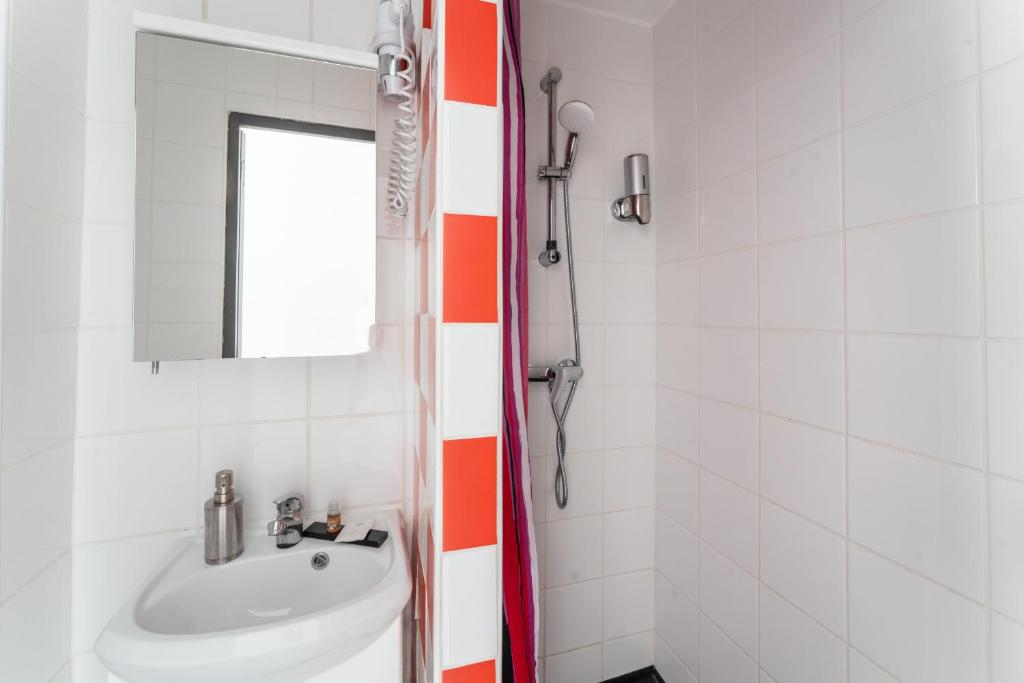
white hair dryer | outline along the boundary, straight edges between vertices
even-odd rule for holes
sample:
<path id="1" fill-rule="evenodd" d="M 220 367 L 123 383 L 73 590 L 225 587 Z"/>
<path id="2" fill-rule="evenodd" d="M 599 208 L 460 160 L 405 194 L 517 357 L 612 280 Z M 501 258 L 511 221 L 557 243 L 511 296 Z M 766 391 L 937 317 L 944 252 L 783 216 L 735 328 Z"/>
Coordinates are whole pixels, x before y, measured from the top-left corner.
<path id="1" fill-rule="evenodd" d="M 372 48 L 378 55 L 378 89 L 385 100 L 397 103 L 399 112 L 395 122 L 387 190 L 387 205 L 390 212 L 398 216 L 408 215 L 409 199 L 415 189 L 417 157 L 415 78 L 416 66 L 411 0 L 380 0 L 377 13 L 377 31 L 372 42 Z"/>

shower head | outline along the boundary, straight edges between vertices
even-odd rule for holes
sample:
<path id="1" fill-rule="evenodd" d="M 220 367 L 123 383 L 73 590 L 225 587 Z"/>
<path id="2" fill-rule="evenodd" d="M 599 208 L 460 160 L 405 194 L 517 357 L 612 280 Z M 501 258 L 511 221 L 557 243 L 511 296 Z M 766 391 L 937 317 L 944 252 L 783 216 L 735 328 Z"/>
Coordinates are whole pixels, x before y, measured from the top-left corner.
<path id="1" fill-rule="evenodd" d="M 569 169 L 573 167 L 578 149 L 578 139 L 580 134 L 591 127 L 595 120 L 595 113 L 591 106 L 579 100 L 565 102 L 559 110 L 558 117 L 559 122 L 569 133 L 566 145 L 564 168 Z"/>
<path id="2" fill-rule="evenodd" d="M 559 110 L 558 117 L 559 122 L 569 133 L 578 134 L 584 132 L 592 126 L 595 120 L 595 113 L 591 106 L 584 102 L 577 100 L 573 100 L 563 104 Z"/>

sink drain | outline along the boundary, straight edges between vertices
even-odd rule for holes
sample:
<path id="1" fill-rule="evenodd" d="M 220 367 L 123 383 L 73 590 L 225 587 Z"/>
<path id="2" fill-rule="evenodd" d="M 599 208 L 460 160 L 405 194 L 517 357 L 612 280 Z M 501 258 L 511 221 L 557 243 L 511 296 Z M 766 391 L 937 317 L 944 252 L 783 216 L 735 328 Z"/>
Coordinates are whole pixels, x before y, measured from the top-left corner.
<path id="1" fill-rule="evenodd" d="M 323 552 L 318 552 L 311 558 L 311 565 L 314 570 L 323 570 L 330 564 L 330 558 L 328 554 Z"/>

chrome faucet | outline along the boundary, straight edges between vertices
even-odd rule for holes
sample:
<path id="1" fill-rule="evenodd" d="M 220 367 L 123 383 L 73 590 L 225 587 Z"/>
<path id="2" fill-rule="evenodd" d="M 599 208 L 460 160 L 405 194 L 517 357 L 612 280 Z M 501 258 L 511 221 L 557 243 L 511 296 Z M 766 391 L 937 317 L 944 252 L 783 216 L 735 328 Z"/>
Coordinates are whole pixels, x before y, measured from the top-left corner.
<path id="1" fill-rule="evenodd" d="M 302 532 L 303 524 L 302 513 L 305 503 L 303 494 L 291 493 L 276 498 L 273 502 L 277 509 L 277 518 L 268 523 L 268 535 L 276 537 L 277 548 L 288 548 L 297 545 L 302 539 Z"/>

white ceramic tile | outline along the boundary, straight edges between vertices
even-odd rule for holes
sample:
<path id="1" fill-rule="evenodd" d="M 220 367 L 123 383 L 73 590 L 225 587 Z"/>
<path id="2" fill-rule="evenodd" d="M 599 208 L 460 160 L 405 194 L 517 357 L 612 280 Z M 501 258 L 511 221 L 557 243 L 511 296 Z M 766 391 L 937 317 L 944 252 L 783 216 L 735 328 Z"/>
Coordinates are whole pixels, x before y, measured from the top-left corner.
<path id="1" fill-rule="evenodd" d="M 1024 430 L 1018 418 L 1024 408 L 1024 346 L 1014 343 L 1003 343 L 989 342 L 987 352 L 987 364 L 989 467 L 991 472 L 1024 480 Z"/>
<path id="2" fill-rule="evenodd" d="M 694 54 L 680 57 L 684 50 L 675 49 L 671 60 L 656 60 L 656 70 L 665 69 L 666 73 L 660 76 L 656 74 L 656 85 L 654 93 L 655 121 L 655 133 L 657 137 L 662 137 L 678 126 L 694 121 L 698 117 L 697 98 L 698 91 L 697 58 Z M 682 45 L 677 36 L 672 42 L 672 46 L 678 49 Z M 662 29 L 663 25 L 660 21 L 655 28 L 656 33 Z M 675 7 L 686 6 L 687 2 L 679 2 Z M 666 66 L 669 61 L 678 61 L 671 67 Z M 659 51 L 659 45 L 656 41 L 655 50 Z"/>
<path id="3" fill-rule="evenodd" d="M 570 414 L 566 421 L 567 453 L 598 451 L 604 446 L 604 435 L 606 427 L 604 423 L 605 399 L 605 388 L 582 385 L 577 389 Z M 551 452 L 554 453 L 555 425 L 552 417 L 550 432 Z M 549 398 L 547 396 L 542 410 L 551 412 Z"/>
<path id="4" fill-rule="evenodd" d="M 0 479 L 0 536 L 4 541 L 0 553 L 0 601 L 9 598 L 68 549 L 71 538 L 68 522 L 72 514 L 72 479 L 73 445 L 70 441 L 60 446 L 20 462 L 6 469 Z"/>
<path id="5" fill-rule="evenodd" d="M 666 388 L 659 387 L 656 392 L 656 444 L 677 456 L 696 463 L 698 459 L 698 402 L 696 397 Z"/>
<path id="6" fill-rule="evenodd" d="M 659 324 L 696 325 L 699 319 L 699 260 L 693 260 L 658 264 L 656 271 L 657 320 Z"/>
<path id="7" fill-rule="evenodd" d="M 700 412 L 700 450 L 701 466 L 748 489 L 758 489 L 758 414 L 753 411 L 706 399 L 701 401 Z"/>
<path id="8" fill-rule="evenodd" d="M 308 40 L 310 36 L 309 4 L 307 0 L 208 0 L 207 22 L 216 24 L 303 40 Z"/>
<path id="9" fill-rule="evenodd" d="M 898 683 L 895 679 L 855 650 L 851 649 L 849 653 L 849 679 L 850 683 Z"/>
<path id="10" fill-rule="evenodd" d="M 1017 267 L 1024 255 L 1024 203 L 988 207 L 984 210 L 985 256 L 986 327 L 989 336 L 1000 337 L 1024 337 L 1024 309 L 1019 305 L 1024 296 L 1024 271 Z"/>
<path id="11" fill-rule="evenodd" d="M 344 507 L 393 503 L 402 500 L 402 470 L 405 447 L 403 430 L 404 418 L 400 415 L 387 415 L 313 421 L 310 446 L 311 458 L 309 505 L 312 509 L 326 509 L 328 500 L 335 499 Z"/>
<path id="12" fill-rule="evenodd" d="M 752 7 L 742 12 L 718 33 L 700 46 L 699 75 L 699 98 L 700 114 L 704 116 L 717 109 L 751 87 L 754 82 L 754 59 L 755 12 Z"/>
<path id="13" fill-rule="evenodd" d="M 701 390 L 704 395 L 712 398 L 753 408 L 757 408 L 757 333 L 749 330 L 703 329 L 701 333 Z"/>
<path id="14" fill-rule="evenodd" d="M 604 453 L 604 511 L 621 510 L 651 506 L 654 500 L 655 464 L 654 447 L 644 447 L 609 450 Z"/>
<path id="15" fill-rule="evenodd" d="M 549 522 L 546 526 L 547 542 L 544 560 L 546 565 L 545 582 L 546 587 L 555 587 L 602 577 L 602 520 L 600 515 Z"/>
<path id="16" fill-rule="evenodd" d="M 605 310 L 607 323 L 651 324 L 656 322 L 655 277 L 654 269 L 646 265 L 633 265 L 609 263 L 605 266 Z"/>
<path id="17" fill-rule="evenodd" d="M 333 0 L 313 0 L 313 15 L 312 38 L 314 42 L 335 45 L 361 51 L 369 50 L 376 25 L 376 9 L 372 4 L 362 3 L 339 3 Z M 414 16 L 418 24 L 422 24 L 423 17 L 415 10 Z"/>
<path id="18" fill-rule="evenodd" d="M 760 568 L 762 581 L 835 634 L 846 634 L 845 570 L 846 545 L 842 537 L 832 533 L 794 514 L 764 501 L 761 508 L 761 549 Z M 784 681 L 788 679 L 779 674 Z"/>
<path id="19" fill-rule="evenodd" d="M 149 363 L 132 363 L 132 336 L 130 330 L 105 331 L 85 329 L 79 333 L 77 431 L 81 436 L 129 430 L 142 430 L 194 424 L 198 416 L 197 364 L 188 362 L 165 364 L 158 376 L 151 375 Z"/>
<path id="20" fill-rule="evenodd" d="M 74 572 L 72 587 L 74 597 L 71 649 L 75 652 L 90 651 L 106 624 L 157 567 L 175 542 L 182 538 L 191 536 L 193 532 L 172 532 L 114 541 L 79 545 L 74 548 Z"/>
<path id="21" fill-rule="evenodd" d="M 650 630 L 654 627 L 654 578 L 652 570 L 607 577 L 603 581 L 604 639 L 610 639 Z"/>
<path id="22" fill-rule="evenodd" d="M 884 0 L 842 0 L 843 18 L 844 23 L 847 23 L 881 3 Z"/>
<path id="23" fill-rule="evenodd" d="M 496 108 L 453 102 L 445 102 L 441 114 L 443 118 L 445 148 L 441 157 L 443 167 L 440 180 L 443 192 L 442 209 L 447 212 L 481 215 L 496 215 L 498 208 L 498 136 L 499 126 Z"/>
<path id="24" fill-rule="evenodd" d="M 499 618 L 497 612 L 497 567 L 498 559 L 495 546 L 445 553 L 442 560 L 441 621 L 442 667 L 451 668 L 495 657 L 499 638 Z"/>
<path id="25" fill-rule="evenodd" d="M 89 116 L 118 121 L 131 121 L 134 106 L 133 93 L 136 72 L 133 68 L 133 42 L 135 35 L 131 25 L 124 21 L 116 21 L 93 13 L 89 18 L 88 70 L 88 86 L 86 94 L 86 110 Z"/>
<path id="26" fill-rule="evenodd" d="M 844 439 L 842 435 L 817 429 L 785 420 L 763 416 L 761 422 L 762 495 L 839 533 L 844 531 L 844 500 L 845 484 Z"/>
<path id="27" fill-rule="evenodd" d="M 758 568 L 758 504 L 756 495 L 702 470 L 700 478 L 701 538 L 713 546 L 718 551 L 750 573 L 756 575 Z"/>
<path id="28" fill-rule="evenodd" d="M 152 202 L 152 230 L 149 255 L 152 261 L 182 262 L 202 264 L 223 264 L 224 254 L 224 215 L 221 207 L 165 202 Z"/>
<path id="29" fill-rule="evenodd" d="M 1024 113 L 1024 62 L 1016 62 L 1003 69 L 985 76 L 982 80 L 982 124 L 984 132 L 983 160 L 984 192 L 985 201 L 989 202 L 1024 196 L 1024 162 L 1021 157 L 1024 146 L 1024 134 L 1018 124 Z"/>
<path id="30" fill-rule="evenodd" d="M 335 109 L 342 109 L 358 115 L 365 121 L 369 121 L 369 113 L 372 112 L 375 99 L 373 93 L 375 89 L 375 73 L 371 70 L 349 67 L 341 67 L 335 64 L 316 62 L 314 66 L 314 94 L 313 99 L 316 104 Z M 469 113 L 469 120 L 478 125 L 482 122 Z"/>
<path id="31" fill-rule="evenodd" d="M 851 546 L 849 552 L 850 643 L 907 683 L 959 683 L 970 680 L 985 680 L 985 613 L 983 608 L 864 550 Z"/>
<path id="32" fill-rule="evenodd" d="M 605 364 L 604 383 L 610 386 L 620 385 L 653 384 L 655 380 L 656 328 L 652 325 L 616 325 L 605 328 Z"/>
<path id="33" fill-rule="evenodd" d="M 314 64 L 308 60 L 279 56 L 277 60 L 277 97 L 302 102 L 311 102 L 313 98 Z"/>
<path id="34" fill-rule="evenodd" d="M 10 3 L 10 26 L 14 28 L 9 36 L 10 64 L 15 69 L 54 92 L 62 94 L 69 104 L 81 110 L 85 104 L 87 35 L 87 3 L 56 0 L 37 0 L 29 3 L 23 0 Z"/>
<path id="35" fill-rule="evenodd" d="M 197 435 L 194 429 L 81 439 L 76 442 L 74 540 L 80 542 L 108 539 L 190 527 L 197 523 L 200 501 L 196 500 L 198 450 Z M 212 491 L 212 476 L 208 483 Z"/>
<path id="36" fill-rule="evenodd" d="M 1024 54 L 1024 46 L 1018 38 L 1024 31 L 1024 8 L 1015 0 L 981 0 L 980 6 L 981 51 L 982 67 L 986 69 Z"/>
<path id="37" fill-rule="evenodd" d="M 762 159 L 773 157 L 834 132 L 839 129 L 839 66 L 838 39 L 832 39 L 817 47 L 769 76 L 758 84 L 757 126 L 758 130 L 758 156 Z M 826 5 L 833 4 L 835 0 L 818 0 L 800 5 L 813 4 L 817 10 Z M 794 0 L 771 0 L 795 5 Z"/>
<path id="38" fill-rule="evenodd" d="M 978 142 L 976 84 L 969 83 L 945 89 L 934 95 L 848 130 L 846 134 L 844 169 L 847 226 L 856 226 L 971 205 L 977 201 L 976 159 Z M 986 145 L 991 139 L 986 126 Z"/>
<path id="39" fill-rule="evenodd" d="M 993 478 L 990 485 L 991 525 L 990 537 L 991 567 L 991 599 L 993 608 L 1020 621 L 1024 620 L 1024 545 L 1022 529 L 1024 517 L 1024 484 Z"/>
<path id="40" fill-rule="evenodd" d="M 499 331 L 498 325 L 463 325 L 445 324 L 442 333 L 442 381 L 443 402 L 442 430 L 444 438 L 497 434 L 500 420 Z"/>
<path id="41" fill-rule="evenodd" d="M 219 46 L 180 38 L 162 38 L 156 41 L 156 76 L 157 80 L 217 89 L 224 89 L 226 73 L 226 52 Z"/>
<path id="42" fill-rule="evenodd" d="M 691 393 L 699 393 L 700 351 L 700 329 L 696 327 L 686 327 L 660 324 L 657 328 L 657 340 L 656 363 L 658 383 L 662 386 Z"/>
<path id="43" fill-rule="evenodd" d="M 219 359 L 201 363 L 201 421 L 206 424 L 211 424 L 300 417 L 306 415 L 306 359 L 245 359 L 227 360 Z"/>
<path id="44" fill-rule="evenodd" d="M 306 421 L 292 421 L 206 428 L 201 431 L 198 486 L 201 500 L 211 495 L 215 473 L 223 469 L 232 469 L 235 473 L 235 489 L 245 498 L 244 516 L 247 521 L 266 522 L 274 516 L 275 508 L 272 502 L 276 497 L 289 492 L 306 490 L 307 478 L 306 455 Z"/>
<path id="45" fill-rule="evenodd" d="M 66 553 L 0 607 L 0 631 L 5 635 L 0 640 L 0 674 L 9 681 L 50 681 L 67 662 L 70 636 L 71 566 L 70 556 Z"/>
<path id="46" fill-rule="evenodd" d="M 605 391 L 605 412 L 604 416 L 605 434 L 605 447 L 612 448 L 649 445 L 654 443 L 655 427 L 655 399 L 653 387 L 608 387 Z"/>
<path id="47" fill-rule="evenodd" d="M 652 568 L 654 564 L 655 529 L 653 507 L 605 514 L 603 523 L 604 531 L 604 575 L 619 574 Z"/>
<path id="48" fill-rule="evenodd" d="M 130 225 L 102 225 L 90 224 L 83 227 L 81 246 L 81 291 L 80 318 L 83 325 L 130 325 L 132 320 L 133 268 L 133 231 Z"/>
<path id="49" fill-rule="evenodd" d="M 981 430 L 980 346 L 976 342 L 947 339 L 893 338 L 850 336 L 847 343 L 848 361 L 849 430 L 852 434 L 971 466 L 979 465 Z"/>
<path id="50" fill-rule="evenodd" d="M 755 160 L 755 129 L 754 96 L 753 89 L 749 89 L 707 116 L 701 119 L 698 132 L 700 150 L 699 169 L 701 183 L 706 184 L 735 173 L 751 166 Z"/>
<path id="51" fill-rule="evenodd" d="M 550 62 L 570 69 L 583 71 L 618 80 L 638 82 L 650 82 L 652 75 L 652 65 L 651 34 L 649 29 L 621 22 L 609 17 L 591 13 L 577 11 L 569 7 L 554 6 L 549 9 L 548 27 Z"/>
<path id="52" fill-rule="evenodd" d="M 992 614 L 992 677 L 993 683 L 1012 683 L 1024 679 L 1024 625 L 1010 620 L 998 614 Z"/>
<path id="53" fill-rule="evenodd" d="M 85 182 L 82 213 L 86 220 L 128 222 L 133 220 L 135 208 L 132 192 L 135 176 L 133 126 L 128 123 L 116 123 L 89 119 L 86 130 Z M 154 183 L 160 183 L 156 188 L 163 190 L 168 171 L 164 164 L 168 161 L 162 146 L 156 146 L 157 155 L 154 167 Z M 219 185 L 205 192 L 216 191 L 223 202 L 223 186 Z M 195 187 L 188 182 L 180 181 L 183 187 Z M 182 176 L 181 165 L 173 171 Z M 195 167 L 197 175 L 207 178 L 199 172 L 199 167 Z M 223 161 L 218 157 L 218 166 L 223 166 Z"/>
<path id="54" fill-rule="evenodd" d="M 79 278 L 77 273 L 81 256 L 81 226 L 78 220 L 58 216 L 19 203 L 10 203 L 7 208 L 4 287 L 9 293 L 5 299 L 4 330 L 6 334 L 72 328 L 79 323 Z M 107 254 L 110 261 L 115 262 L 114 254 Z"/>
<path id="55" fill-rule="evenodd" d="M 698 39 L 702 43 L 712 38 L 742 12 L 747 7 L 753 4 L 753 0 L 697 0 Z"/>
<path id="56" fill-rule="evenodd" d="M 977 211 L 970 211 L 933 217 L 847 233 L 847 274 L 848 328 L 852 330 L 976 336 L 979 332 L 979 258 L 979 239 Z"/>
<path id="57" fill-rule="evenodd" d="M 596 580 L 548 590 L 544 594 L 544 607 L 546 615 L 545 628 L 545 649 L 548 654 L 557 654 L 601 642 L 602 638 L 602 617 L 603 581 Z"/>
<path id="58" fill-rule="evenodd" d="M 17 173 L 9 173 L 7 179 L 7 200 L 23 202 L 67 216 L 79 216 L 82 211 L 83 174 L 81 170 L 85 152 L 85 131 L 81 111 L 68 105 L 16 70 L 9 73 L 8 93 L 9 109 L 7 115 L 7 167 Z"/>
<path id="59" fill-rule="evenodd" d="M 402 374 L 402 329 L 397 327 L 378 327 L 373 330 L 373 346 L 369 353 L 351 356 L 311 359 L 311 413 L 315 416 L 341 415 L 359 413 L 395 412 L 402 409 L 405 387 Z"/>
<path id="60" fill-rule="evenodd" d="M 751 659 L 717 627 L 706 617 L 702 616 L 700 627 L 700 683 L 756 683 L 758 679 L 758 665 Z"/>
<path id="61" fill-rule="evenodd" d="M 697 12 L 697 0 L 683 0 L 671 4 L 654 24 L 653 29 L 654 73 L 655 81 L 661 81 L 669 76 L 672 69 L 691 57 L 696 48 Z"/>
<path id="62" fill-rule="evenodd" d="M 841 335 L 821 333 L 791 332 L 761 332 L 760 339 L 760 405 L 764 411 L 833 430 L 842 430 L 844 426 L 843 339 Z"/>
<path id="63" fill-rule="evenodd" d="M 842 228 L 842 215 L 839 144 L 839 137 L 835 136 L 810 145 L 761 165 L 758 171 L 758 238 L 763 243 L 836 230 Z"/>
<path id="64" fill-rule="evenodd" d="M 755 250 L 744 250 L 701 259 L 701 321 L 703 325 L 745 327 L 753 327 L 757 321 L 757 254 Z"/>
<path id="65" fill-rule="evenodd" d="M 658 507 L 680 524 L 695 532 L 699 530 L 698 491 L 698 468 L 693 464 L 664 450 L 659 450 L 656 467 L 657 474 L 655 495 Z"/>
<path id="66" fill-rule="evenodd" d="M 984 514 L 982 474 L 855 440 L 849 442 L 848 484 L 849 494 L 849 537 L 856 541 L 979 601 L 984 600 Z"/>
<path id="67" fill-rule="evenodd" d="M 759 319 L 762 326 L 783 328 L 841 330 L 843 326 L 843 256 L 841 235 L 834 234 L 805 240 L 799 240 L 761 248 L 758 255 Z"/>
<path id="68" fill-rule="evenodd" d="M 690 670 L 660 636 L 656 637 L 655 648 L 655 666 L 662 678 L 668 683 L 697 683 L 697 679 Z M 697 642 L 695 637 L 693 643 Z"/>
<path id="69" fill-rule="evenodd" d="M 586 680 L 600 680 L 602 676 L 603 665 L 601 644 L 575 650 L 545 658 L 544 674 L 546 683 L 574 683 L 582 677 Z"/>
<path id="70" fill-rule="evenodd" d="M 675 192 L 661 193 L 661 199 L 658 203 L 658 222 L 661 227 L 656 233 L 656 261 L 660 263 L 693 257 L 698 255 L 699 231 L 697 191 L 693 189 L 684 190 L 677 186 L 682 182 L 677 178 L 674 183 L 670 173 L 665 168 L 666 164 L 656 162 L 655 172 L 659 173 L 659 181 L 652 180 L 652 186 L 678 188 Z M 672 154 L 670 141 L 664 143 L 667 149 L 661 154 Z M 691 171 L 694 178 L 697 172 Z M 659 137 L 659 145 L 663 142 Z"/>
<path id="71" fill-rule="evenodd" d="M 654 606 L 656 631 L 678 658 L 694 669 L 698 667 L 698 605 L 673 586 L 660 572 L 655 575 L 655 602 Z"/>
<path id="72" fill-rule="evenodd" d="M 227 54 L 227 88 L 232 91 L 268 96 L 277 96 L 278 66 L 278 58 L 272 54 L 242 49 L 228 49 Z"/>
<path id="73" fill-rule="evenodd" d="M 948 84 L 956 82 L 976 72 L 977 46 L 975 4 L 954 0 L 899 0 L 881 4 L 877 10 L 848 25 L 844 32 L 844 98 L 847 121 L 854 121 L 897 105 Z"/>
<path id="74" fill-rule="evenodd" d="M 758 3 L 758 28 L 757 33 L 758 55 L 758 73 L 762 76 L 787 63 L 827 38 L 838 30 L 840 22 L 839 0 L 768 0 Z"/>
<path id="75" fill-rule="evenodd" d="M 655 547 L 655 565 L 660 575 L 694 604 L 699 600 L 699 540 L 696 535 L 672 520 L 666 515 L 659 513 L 656 518 Z"/>
<path id="76" fill-rule="evenodd" d="M 742 247 L 753 246 L 755 242 L 757 191 L 757 181 L 755 172 L 751 170 L 720 181 L 703 188 L 700 195 L 700 219 L 701 223 L 700 242 L 701 254 L 711 254 Z"/>
<path id="77" fill-rule="evenodd" d="M 760 665 L 779 681 L 789 681 L 793 683 L 819 683 L 825 681 L 843 681 L 846 674 L 845 643 L 768 590 L 762 590 L 760 606 Z"/>
<path id="78" fill-rule="evenodd" d="M 603 644 L 603 675 L 606 679 L 627 674 L 650 666 L 654 656 L 654 634 L 651 630 L 646 632 L 607 641 Z"/>
<path id="79" fill-rule="evenodd" d="M 758 580 L 705 544 L 701 548 L 700 597 L 701 612 L 706 615 L 751 657 L 756 659 L 758 648 Z"/>
<path id="80" fill-rule="evenodd" d="M 211 324 L 220 326 L 223 314 L 223 293 L 224 289 L 223 268 L 218 265 L 175 263 L 151 263 L 148 269 L 149 279 L 148 320 L 153 323 L 190 324 Z M 191 343 L 179 353 L 163 359 L 173 360 L 209 357 L 193 353 Z"/>

